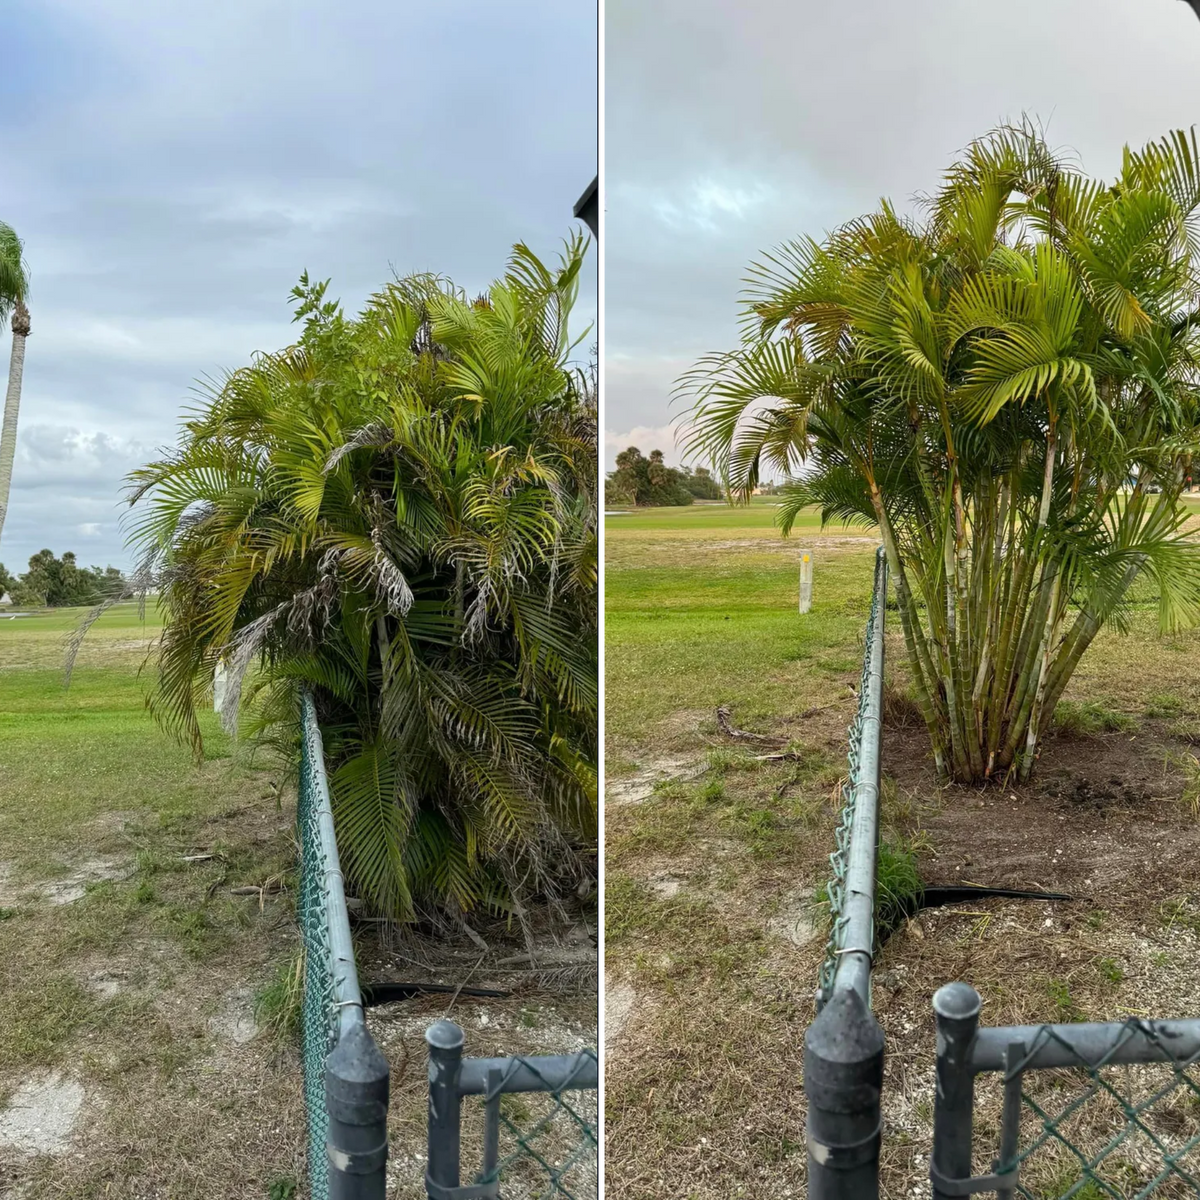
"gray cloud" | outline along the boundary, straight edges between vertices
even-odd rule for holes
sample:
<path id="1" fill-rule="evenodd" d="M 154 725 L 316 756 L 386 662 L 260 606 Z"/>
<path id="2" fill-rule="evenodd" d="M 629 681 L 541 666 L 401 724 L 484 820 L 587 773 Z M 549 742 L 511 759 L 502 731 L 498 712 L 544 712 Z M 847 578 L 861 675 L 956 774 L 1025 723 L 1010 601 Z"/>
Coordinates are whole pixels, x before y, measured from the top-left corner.
<path id="1" fill-rule="evenodd" d="M 1200 21 L 1182 0 L 1012 0 L 1004 4 L 957 0 L 859 0 L 856 4 L 728 0 L 608 0 L 606 11 L 606 441 L 609 463 L 630 429 L 660 429 L 670 423 L 669 392 L 677 371 L 708 350 L 727 348 L 738 338 L 737 296 L 747 265 L 761 252 L 798 234 L 818 235 L 889 197 L 906 210 L 917 193 L 930 191 L 957 150 L 994 125 L 1027 113 L 1044 121 L 1050 142 L 1076 155 L 1092 173 L 1109 174 L 1117 168 L 1123 143 L 1141 144 L 1200 119 Z"/>
<path id="2" fill-rule="evenodd" d="M 333 279 L 330 290 L 353 309 L 395 271 L 438 269 L 472 290 L 486 286 L 517 239 L 551 257 L 573 224 L 569 209 L 596 169 L 596 7 L 590 0 L 531 0 L 514 7 L 455 0 L 420 7 L 373 0 L 341 7 L 310 0 L 214 0 L 204 5 L 162 5 L 146 0 L 13 0 L 0 15 L 5 64 L 0 80 L 0 213 L 25 238 L 33 285 L 19 451 L 0 560 L 16 570 L 39 548 L 76 549 L 86 561 L 128 563 L 117 522 L 123 474 L 176 436 L 181 407 L 190 402 L 195 381 L 242 365 L 254 350 L 280 348 L 294 337 L 288 293 L 302 271 Z M 595 317 L 593 260 L 580 291 L 581 326 Z"/>

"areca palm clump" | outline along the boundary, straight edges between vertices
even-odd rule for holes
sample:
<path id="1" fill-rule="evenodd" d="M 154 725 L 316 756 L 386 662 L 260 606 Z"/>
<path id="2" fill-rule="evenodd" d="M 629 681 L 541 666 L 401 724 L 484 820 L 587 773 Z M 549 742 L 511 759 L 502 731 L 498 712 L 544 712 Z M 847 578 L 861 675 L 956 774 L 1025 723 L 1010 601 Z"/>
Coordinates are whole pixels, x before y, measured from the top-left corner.
<path id="1" fill-rule="evenodd" d="M 225 716 L 236 716 L 242 695 L 260 736 L 294 738 L 298 690 L 312 688 L 324 737 L 339 843 L 348 880 L 375 910 L 397 919 L 482 906 L 503 914 L 532 897 L 554 899 L 579 883 L 595 840 L 597 728 L 597 451 L 594 388 L 572 362 L 568 328 L 586 242 L 573 240 L 555 270 L 518 245 L 503 277 L 475 301 L 442 278 L 416 274 L 389 284 L 352 320 L 305 276 L 295 293 L 304 333 L 293 348 L 258 357 L 208 392 L 171 453 L 133 474 L 134 542 L 143 549 L 142 580 L 157 580 L 166 617 L 151 705 L 164 722 L 201 750 L 197 707 L 209 698 L 218 662 L 228 664 Z"/>
<path id="2" fill-rule="evenodd" d="M 1100 629 L 1127 620 L 1132 599 L 1157 592 L 1161 628 L 1170 632 L 1200 619 L 1200 547 L 1181 531 L 1188 512 L 1180 499 L 1200 444 L 1200 310 L 1200 153 L 1194 133 L 1176 133 L 1139 151 L 1126 149 L 1120 174 L 1111 184 L 1088 177 L 1053 154 L 1036 129 L 1000 128 L 970 146 L 914 220 L 886 205 L 825 238 L 788 243 L 751 269 L 742 346 L 702 360 L 679 384 L 691 407 L 690 450 L 715 459 L 734 494 L 747 497 L 767 464 L 791 475 L 780 516 L 786 531 L 805 506 L 819 505 L 824 517 L 876 525 L 893 575 L 912 685 L 940 774 L 970 783 L 1013 771 L 1028 777 L 1059 697 Z"/>

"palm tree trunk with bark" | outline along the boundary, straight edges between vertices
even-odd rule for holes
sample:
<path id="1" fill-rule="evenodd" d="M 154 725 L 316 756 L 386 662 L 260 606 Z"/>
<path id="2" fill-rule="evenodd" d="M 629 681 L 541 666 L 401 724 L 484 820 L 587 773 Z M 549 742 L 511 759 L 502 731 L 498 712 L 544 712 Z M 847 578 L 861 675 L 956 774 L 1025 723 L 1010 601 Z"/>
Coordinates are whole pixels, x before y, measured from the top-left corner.
<path id="1" fill-rule="evenodd" d="M 2 537 L 8 507 L 16 445 L 18 418 L 25 352 L 25 343 L 31 328 L 30 315 L 23 301 L 18 301 L 14 307 L 11 318 L 13 341 L 2 426 L 0 424 L 0 537 Z"/>

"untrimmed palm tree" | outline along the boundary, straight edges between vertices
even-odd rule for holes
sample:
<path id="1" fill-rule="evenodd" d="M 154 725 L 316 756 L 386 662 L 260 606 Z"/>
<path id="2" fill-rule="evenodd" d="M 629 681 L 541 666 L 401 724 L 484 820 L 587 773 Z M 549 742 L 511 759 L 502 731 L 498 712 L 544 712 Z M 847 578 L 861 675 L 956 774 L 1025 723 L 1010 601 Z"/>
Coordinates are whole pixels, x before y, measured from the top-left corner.
<path id="1" fill-rule="evenodd" d="M 27 307 L 29 280 L 21 242 L 14 230 L 0 221 L 0 325 L 8 319 L 12 333 L 12 347 L 2 423 L 0 427 L 0 537 L 2 537 L 9 499 L 15 453 L 26 340 L 31 330 L 30 316 Z"/>
<path id="2" fill-rule="evenodd" d="M 312 688 L 324 734 L 340 846 L 349 881 L 376 910 L 401 920 L 440 909 L 512 911 L 529 897 L 553 898 L 575 887 L 595 842 L 597 725 L 597 448 L 594 390 L 571 364 L 568 325 L 586 242 L 574 239 L 553 271 L 519 245 L 502 280 L 474 301 L 440 277 L 413 276 L 391 283 L 351 320 L 305 277 L 296 291 L 304 333 L 298 344 L 230 374 L 190 416 L 176 450 L 133 474 L 134 542 L 144 551 L 143 578 L 156 577 L 166 618 L 152 707 L 166 724 L 201 749 L 198 713 L 220 659 L 227 663 L 225 718 L 249 705 L 260 736 L 293 738 L 298 688 Z"/>
<path id="3" fill-rule="evenodd" d="M 780 514 L 786 530 L 805 506 L 819 505 L 825 519 L 859 521 L 878 527 L 895 584 L 913 691 L 925 720 L 939 773 L 972 782 L 1013 770 L 1028 777 L 1059 698 L 1101 627 L 1124 621 L 1132 598 L 1156 595 L 1163 630 L 1200 620 L 1200 546 L 1180 531 L 1188 513 L 1179 499 L 1200 442 L 1200 261 L 1200 151 L 1194 134 L 1179 133 L 1125 156 L 1121 173 L 1110 186 L 1060 162 L 1034 128 L 997 130 L 971 146 L 915 221 L 888 208 L 847 224 L 819 243 L 810 239 L 789 243 L 757 264 L 751 272 L 743 346 L 703 360 L 679 385 L 690 402 L 691 451 L 715 458 L 733 494 L 747 499 L 766 464 L 793 477 Z"/>

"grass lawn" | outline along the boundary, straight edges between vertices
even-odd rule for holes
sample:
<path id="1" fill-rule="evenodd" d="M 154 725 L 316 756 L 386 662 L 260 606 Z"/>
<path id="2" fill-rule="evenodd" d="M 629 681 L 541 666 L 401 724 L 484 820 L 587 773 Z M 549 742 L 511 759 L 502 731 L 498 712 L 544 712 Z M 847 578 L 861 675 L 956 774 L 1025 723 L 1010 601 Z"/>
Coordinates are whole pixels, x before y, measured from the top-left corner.
<path id="1" fill-rule="evenodd" d="M 846 729 L 856 704 L 875 537 L 865 530 L 818 527 L 815 517 L 786 540 L 778 537 L 770 505 L 642 511 L 606 519 L 607 1184 L 625 1199 L 804 1196 L 804 1106 L 800 1066 L 826 932 L 821 903 L 845 765 Z M 1067 891 L 1077 900 L 1060 905 L 993 900 L 924 911 L 893 933 L 876 957 L 875 1005 L 888 1045 L 882 1195 L 927 1194 L 934 1039 L 929 999 L 940 984 L 961 977 L 980 989 L 991 1024 L 1200 1014 L 1200 914 L 1198 798 L 1200 794 L 1200 634 L 1158 637 L 1152 597 L 1135 606 L 1130 635 L 1103 634 L 1081 665 L 1034 777 L 1026 788 L 939 788 L 905 685 L 903 649 L 894 610 L 886 627 L 889 689 L 883 750 L 885 841 L 914 858 L 926 883 L 970 882 Z M 1049 1197 L 1072 1165 L 1053 1149 L 1034 1157 L 1022 1179 Z M 796 611 L 800 547 L 814 550 L 814 605 L 804 617 Z M 980 1160 L 994 1153 L 999 1098 L 981 1089 Z M 776 739 L 758 744 L 724 738 L 715 720 L 718 705 L 728 706 L 734 727 Z M 1200 1133 L 1197 1112 L 1174 1100 L 1162 1106 L 1162 1122 Z M 764 761 L 755 756 L 787 747 L 789 761 Z"/>
<path id="2" fill-rule="evenodd" d="M 132 603 L 106 613 L 84 641 L 69 690 L 62 689 L 65 642 L 83 614 L 76 610 L 0 620 L 0 988 L 0 1198 L 301 1200 L 306 1133 L 295 1042 L 256 1026 L 287 1012 L 285 979 L 298 945 L 291 900 L 294 800 L 270 762 L 254 762 L 205 713 L 206 761 L 200 764 L 161 731 L 145 708 L 141 667 L 159 627 L 153 612 L 144 624 Z M 466 1030 L 468 1054 L 568 1053 L 596 1044 L 595 896 L 580 904 L 579 926 L 543 935 L 536 919 L 527 944 L 520 927 L 474 919 L 490 940 L 492 961 L 484 962 L 474 941 L 446 930 L 376 933 L 376 924 L 356 929 L 356 957 L 363 980 L 415 980 L 444 984 L 450 992 L 370 1009 L 368 1023 L 392 1066 L 390 1197 L 423 1197 L 427 1106 L 424 1032 L 447 1012 Z M 31 1138 L 15 1115 L 32 1102 L 51 1112 L 78 1108 L 70 1138 L 51 1152 L 31 1155 Z M 564 1160 L 579 1139 L 578 1129 L 564 1116 L 538 1142 L 539 1151 Z M 520 1127 L 533 1126 L 551 1107 L 548 1097 L 516 1098 L 505 1114 Z M 482 1108 L 464 1104 L 464 1165 L 481 1156 Z M 595 1196 L 595 1158 L 585 1155 L 565 1180 L 579 1197 Z M 283 881 L 284 894 L 236 896 L 231 889 Z M 572 1096 L 577 1112 L 596 1126 L 595 1092 Z M 504 997 L 480 999 L 452 994 L 464 984 L 504 990 Z M 531 1159 L 522 1173 L 539 1178 Z"/>
<path id="3" fill-rule="evenodd" d="M 278 779 L 262 765 L 247 762 L 207 717 L 208 759 L 199 765 L 159 729 L 143 704 L 146 684 L 137 674 L 158 627 L 152 611 L 144 624 L 134 604 L 106 613 L 84 643 L 69 691 L 63 688 L 64 641 L 82 614 L 78 611 L 0 618 L 0 946 L 5 962 L 0 987 L 0 1194 L 22 1197 L 266 1197 L 300 1177 L 304 1134 L 296 1054 L 254 1031 L 255 998 L 295 949 L 289 903 L 233 895 L 230 889 L 285 875 L 291 864 L 291 812 L 278 802 Z M 64 1145 L 37 1155 L 14 1115 L 32 1101 L 76 1115 Z"/>

